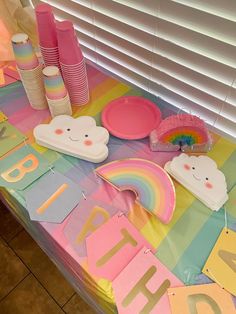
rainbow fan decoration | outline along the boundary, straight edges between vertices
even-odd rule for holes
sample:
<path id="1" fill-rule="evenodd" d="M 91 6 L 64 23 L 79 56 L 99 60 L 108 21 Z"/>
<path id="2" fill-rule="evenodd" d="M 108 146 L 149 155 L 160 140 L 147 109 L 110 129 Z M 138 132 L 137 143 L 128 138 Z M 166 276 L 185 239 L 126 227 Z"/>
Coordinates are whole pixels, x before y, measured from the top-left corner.
<path id="1" fill-rule="evenodd" d="M 150 146 L 153 151 L 176 151 L 181 150 L 184 152 L 206 152 L 210 150 L 212 143 L 210 135 L 204 121 L 196 116 L 188 114 L 180 114 L 171 116 L 163 120 L 157 129 L 153 130 L 150 135 Z"/>
<path id="2" fill-rule="evenodd" d="M 163 223 L 167 223 L 171 220 L 175 207 L 175 189 L 172 180 L 164 169 L 152 162 L 147 160 L 135 158 L 131 158 L 129 159 L 119 160 L 108 163 L 96 169 L 96 173 L 103 179 L 121 191 L 128 190 L 132 190 L 136 195 L 136 202 L 149 212 L 157 216 Z"/>

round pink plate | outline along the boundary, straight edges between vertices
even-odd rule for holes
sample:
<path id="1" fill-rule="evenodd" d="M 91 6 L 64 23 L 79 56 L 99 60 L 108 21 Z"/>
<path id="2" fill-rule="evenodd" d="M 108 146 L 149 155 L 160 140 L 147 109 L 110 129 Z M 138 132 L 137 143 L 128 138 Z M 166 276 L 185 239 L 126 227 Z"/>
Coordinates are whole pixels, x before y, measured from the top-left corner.
<path id="1" fill-rule="evenodd" d="M 123 139 L 127 139 L 131 140 L 140 139 L 147 137 L 153 129 L 157 128 L 161 121 L 161 112 L 159 108 L 152 102 L 147 99 L 141 97 L 133 96 L 127 96 L 125 97 L 121 97 L 110 102 L 105 108 L 102 113 L 102 123 L 105 128 L 113 135 L 119 138 Z"/>

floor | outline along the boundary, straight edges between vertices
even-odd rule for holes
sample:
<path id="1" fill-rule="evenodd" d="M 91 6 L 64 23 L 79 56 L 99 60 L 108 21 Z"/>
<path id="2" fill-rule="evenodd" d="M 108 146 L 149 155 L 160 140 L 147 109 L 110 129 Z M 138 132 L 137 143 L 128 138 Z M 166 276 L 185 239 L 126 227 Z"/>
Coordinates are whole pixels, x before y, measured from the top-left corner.
<path id="1" fill-rule="evenodd" d="M 75 292 L 71 285 L 65 279 L 46 255 L 29 235 L 12 216 L 2 203 L 0 203 L 0 314 L 7 314 L 60 314 L 64 313 L 73 314 L 96 314 Z"/>

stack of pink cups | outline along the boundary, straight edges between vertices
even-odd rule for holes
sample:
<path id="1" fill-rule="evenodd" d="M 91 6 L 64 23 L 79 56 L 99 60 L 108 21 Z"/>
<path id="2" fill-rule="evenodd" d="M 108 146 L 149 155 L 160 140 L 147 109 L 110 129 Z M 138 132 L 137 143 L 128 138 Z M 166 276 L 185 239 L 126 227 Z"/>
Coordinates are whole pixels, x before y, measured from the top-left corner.
<path id="1" fill-rule="evenodd" d="M 36 15 L 38 31 L 40 47 L 44 63 L 47 66 L 56 66 L 60 69 L 59 56 L 57 38 L 55 21 L 51 6 L 45 3 L 46 4 L 40 4 L 36 6 Z"/>
<path id="2" fill-rule="evenodd" d="M 89 99 L 89 91 L 87 75 L 85 61 L 81 50 L 74 30 L 73 25 L 70 21 L 64 21 L 62 22 L 57 22 L 56 25 L 57 36 L 59 53 L 60 64 L 63 77 L 64 81 L 70 97 L 71 103 L 75 105 L 84 105 L 88 103 Z"/>

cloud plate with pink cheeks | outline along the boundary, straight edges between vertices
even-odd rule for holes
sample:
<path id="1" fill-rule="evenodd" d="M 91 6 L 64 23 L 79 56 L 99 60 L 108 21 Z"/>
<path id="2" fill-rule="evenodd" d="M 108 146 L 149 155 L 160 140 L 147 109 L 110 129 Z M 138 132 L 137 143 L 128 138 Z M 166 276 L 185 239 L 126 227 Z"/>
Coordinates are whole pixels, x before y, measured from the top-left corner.
<path id="1" fill-rule="evenodd" d="M 52 119 L 52 121 L 48 124 L 41 124 L 34 128 L 34 133 L 35 139 L 38 144 L 62 153 L 66 154 L 95 163 L 101 162 L 107 158 L 108 154 L 108 149 L 107 144 L 109 140 L 109 132 L 103 127 L 96 126 L 96 121 L 92 117 L 86 116 L 75 118 L 65 115 L 61 115 Z"/>
<path id="2" fill-rule="evenodd" d="M 218 169 L 215 161 L 210 158 L 206 156 L 189 156 L 186 154 L 182 153 L 171 161 L 166 163 L 165 169 L 171 175 L 185 187 L 189 190 L 200 200 L 207 206 L 213 210 L 219 210 L 227 200 L 228 198 L 226 181 L 223 172 Z"/>

